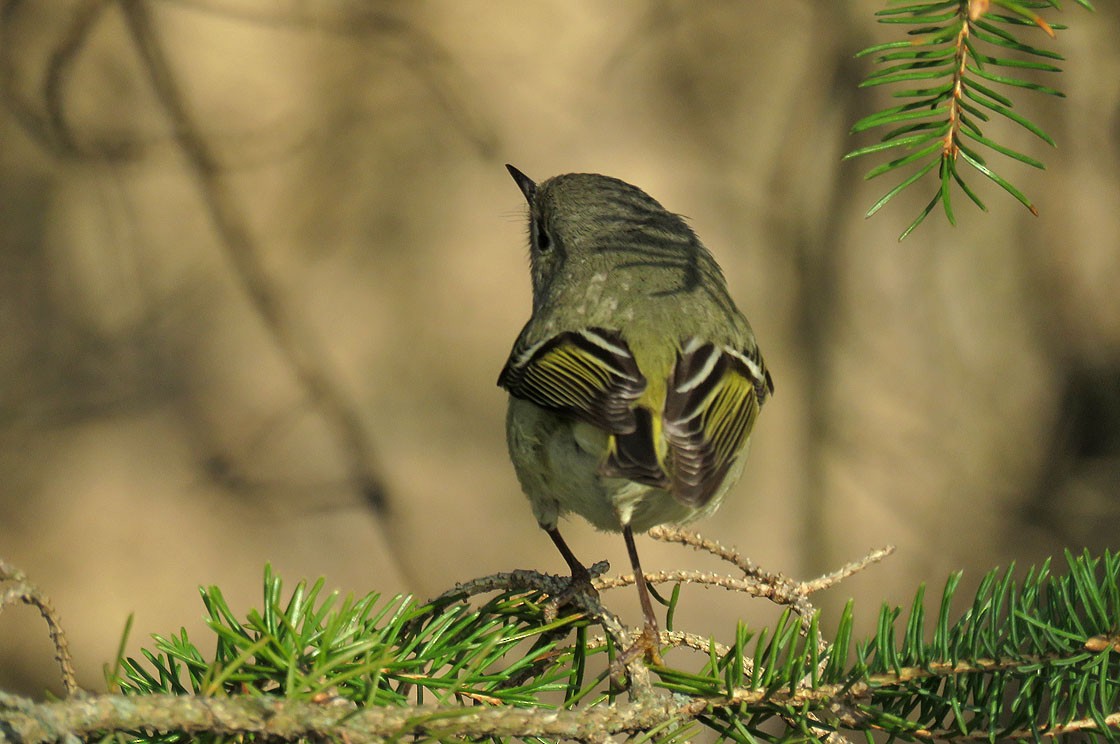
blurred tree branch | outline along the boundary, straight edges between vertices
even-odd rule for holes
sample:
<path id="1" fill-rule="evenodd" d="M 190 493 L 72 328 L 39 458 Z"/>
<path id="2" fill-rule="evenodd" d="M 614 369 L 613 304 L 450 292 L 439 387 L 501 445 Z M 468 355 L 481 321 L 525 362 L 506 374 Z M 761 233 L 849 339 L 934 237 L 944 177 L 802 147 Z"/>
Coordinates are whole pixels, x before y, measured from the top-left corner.
<path id="1" fill-rule="evenodd" d="M 366 501 L 380 513 L 387 508 L 384 482 L 375 462 L 371 435 L 357 408 L 327 364 L 328 357 L 315 335 L 308 332 L 290 312 L 269 279 L 260 259 L 261 251 L 232 190 L 223 176 L 223 168 L 194 119 L 161 44 L 148 2 L 144 0 L 121 0 L 120 4 L 158 100 L 170 119 L 174 138 L 184 154 L 198 185 L 208 212 L 237 276 L 251 301 L 308 395 L 334 430 L 349 462 L 352 480 Z"/>
<path id="2" fill-rule="evenodd" d="M 67 112 L 67 85 L 100 20 L 111 10 L 120 10 L 158 103 L 169 121 L 173 144 L 180 150 L 201 196 L 207 214 L 238 283 L 309 400 L 327 424 L 348 464 L 349 478 L 366 502 L 380 513 L 388 508 L 384 477 L 378 464 L 370 426 L 330 365 L 321 339 L 294 315 L 261 261 L 265 250 L 250 228 L 244 207 L 226 175 L 227 168 L 204 126 L 195 116 L 165 50 L 155 13 L 159 5 L 143 1 L 81 0 L 55 15 L 49 52 L 38 84 L 29 86 L 18 76 L 32 68 L 15 51 L 21 13 L 31 14 L 28 5 L 20 0 L 4 0 L 0 13 L 0 95 L 25 130 L 45 148 L 62 156 L 113 161 L 135 156 L 141 143 L 135 137 L 91 142 L 89 135 L 74 129 Z M 456 91 L 448 56 L 438 44 L 405 20 L 359 3 L 311 10 L 297 3 L 278 3 L 268 9 L 255 11 L 227 3 L 184 0 L 183 5 L 196 5 L 201 12 L 244 17 L 248 22 L 363 37 L 374 34 L 395 45 L 436 101 L 481 154 L 490 152 L 496 144 L 491 128 L 475 119 Z"/>

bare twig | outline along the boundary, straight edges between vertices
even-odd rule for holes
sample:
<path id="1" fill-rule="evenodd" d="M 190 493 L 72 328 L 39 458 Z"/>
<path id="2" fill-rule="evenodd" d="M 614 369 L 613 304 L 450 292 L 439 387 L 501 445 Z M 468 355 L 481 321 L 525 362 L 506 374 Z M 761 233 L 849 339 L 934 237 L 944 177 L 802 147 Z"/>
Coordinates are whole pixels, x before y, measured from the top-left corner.
<path id="1" fill-rule="evenodd" d="M 730 651 L 730 647 L 723 644 L 696 634 L 680 631 L 661 631 L 661 643 L 669 646 L 690 648 L 706 654 L 713 649 L 717 655 L 723 656 Z M 750 670 L 749 666 L 744 668 Z"/>
<path id="2" fill-rule="evenodd" d="M 807 598 L 811 594 L 833 586 L 845 579 L 892 554 L 896 548 L 890 545 L 870 551 L 867 555 L 846 564 L 837 570 L 809 581 L 796 581 L 778 573 L 764 571 L 734 549 L 729 549 L 717 542 L 678 528 L 656 527 L 649 531 L 650 536 L 660 541 L 685 545 L 707 552 L 733 565 L 745 573 L 743 579 L 715 574 L 691 571 L 681 571 L 646 574 L 647 581 L 654 583 L 691 583 L 707 586 L 713 586 L 769 599 L 778 604 L 793 606 L 804 619 L 812 615 L 813 607 Z M 603 590 L 634 583 L 633 575 L 614 578 L 599 579 L 595 586 Z"/>
<path id="3" fill-rule="evenodd" d="M 879 562 L 895 552 L 895 546 L 889 545 L 873 550 L 863 557 L 847 563 L 839 569 L 812 580 L 802 582 L 801 587 L 805 594 L 811 594 L 824 589 L 830 588 L 845 579 L 875 563 Z"/>
<path id="4" fill-rule="evenodd" d="M 750 595 L 767 598 L 776 603 L 793 607 L 807 624 L 815 609 L 801 590 L 799 583 L 779 573 L 768 572 L 761 569 L 735 549 L 729 549 L 716 541 L 707 539 L 695 533 L 677 528 L 658 527 L 651 530 L 649 534 L 660 541 L 685 545 L 707 552 L 733 565 L 744 573 L 744 579 L 740 580 L 729 577 L 718 577 L 714 574 L 695 574 L 685 583 L 695 583 L 746 592 Z"/>
<path id="5" fill-rule="evenodd" d="M 737 549 L 726 547 L 716 541 L 707 539 L 696 533 L 676 527 L 659 526 L 651 529 L 648 533 L 651 538 L 664 542 L 685 545 L 708 553 L 737 567 L 746 575 L 765 579 L 773 576 L 762 571 L 749 559 L 739 553 Z"/>
<path id="6" fill-rule="evenodd" d="M 0 559 L 0 582 L 12 582 L 12 586 L 6 587 L 0 595 L 0 613 L 6 607 L 19 602 L 35 607 L 46 622 L 49 636 L 55 650 L 55 657 L 60 668 L 63 685 L 68 695 L 72 696 L 80 690 L 76 680 L 76 675 L 67 639 L 57 612 L 48 598 L 27 580 L 24 573 Z"/>
<path id="7" fill-rule="evenodd" d="M 661 630 L 658 642 L 663 646 L 668 646 L 674 648 L 687 648 L 707 654 L 714 648 L 716 654 L 720 656 L 726 655 L 730 651 L 730 647 L 711 638 L 681 631 L 671 631 Z M 586 649 L 595 650 L 605 647 L 608 642 L 607 638 L 601 636 L 588 639 L 585 644 Z M 744 668 L 749 670 L 754 663 L 747 657 L 743 657 Z M 612 637 L 611 642 L 617 643 Z"/>
<path id="8" fill-rule="evenodd" d="M 776 604 L 789 606 L 795 610 L 806 624 L 815 610 L 800 589 L 800 584 L 783 576 L 775 576 L 768 579 L 761 579 L 754 577 L 739 578 L 715 573 L 689 570 L 672 571 L 645 573 L 646 581 L 651 584 L 681 583 L 720 588 L 770 600 Z M 632 573 L 624 576 L 601 578 L 593 582 L 597 589 L 606 590 L 633 584 L 635 579 Z"/>

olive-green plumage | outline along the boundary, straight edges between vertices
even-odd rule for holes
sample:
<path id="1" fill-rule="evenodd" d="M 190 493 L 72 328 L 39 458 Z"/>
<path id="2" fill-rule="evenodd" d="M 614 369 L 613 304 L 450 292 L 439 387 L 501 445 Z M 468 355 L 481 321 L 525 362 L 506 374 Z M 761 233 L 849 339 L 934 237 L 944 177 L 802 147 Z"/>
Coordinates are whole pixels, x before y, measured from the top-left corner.
<path id="1" fill-rule="evenodd" d="M 507 427 L 509 451 L 519 479 L 541 527 L 547 530 L 576 572 L 585 571 L 562 542 L 556 527 L 559 516 L 574 511 L 602 530 L 623 531 L 639 574 L 632 534 L 663 523 L 681 523 L 712 513 L 742 472 L 752 427 L 773 386 L 749 324 L 731 300 L 720 268 L 686 222 L 639 189 L 618 179 L 592 174 L 564 174 L 537 184 L 507 165 L 529 203 L 530 254 L 533 294 L 533 313 L 516 342 L 497 383 L 510 393 Z M 641 581 L 648 629 L 653 621 Z"/>
<path id="2" fill-rule="evenodd" d="M 617 179 L 591 174 L 568 174 L 535 185 L 522 175 L 518 180 L 529 202 L 533 312 L 515 345 L 499 381 L 511 394 L 508 422 L 509 444 L 516 471 L 542 526 L 553 527 L 559 515 L 573 510 L 601 529 L 620 531 L 627 523 L 640 532 L 660 523 L 687 521 L 713 511 L 740 472 L 753 421 L 773 387 L 750 326 L 731 300 L 720 267 L 685 222 L 639 189 Z M 626 463 L 615 457 L 621 438 L 631 445 Z M 688 379 L 700 375 L 692 389 L 677 391 Z"/>

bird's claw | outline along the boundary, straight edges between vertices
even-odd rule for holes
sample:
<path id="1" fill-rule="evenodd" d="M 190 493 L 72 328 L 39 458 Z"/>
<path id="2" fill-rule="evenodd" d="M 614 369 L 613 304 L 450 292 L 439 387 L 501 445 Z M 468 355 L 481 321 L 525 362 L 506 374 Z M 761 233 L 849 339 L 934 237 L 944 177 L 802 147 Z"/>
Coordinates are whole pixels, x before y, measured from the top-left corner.
<path id="1" fill-rule="evenodd" d="M 570 604 L 576 604 L 582 607 L 599 604 L 599 593 L 593 584 L 593 578 L 609 570 L 609 564 L 603 561 L 596 564 L 589 570 L 582 566 L 578 567 L 583 570 L 574 571 L 565 589 L 548 602 L 544 609 L 544 618 L 547 623 L 553 622 L 556 618 L 561 607 Z"/>

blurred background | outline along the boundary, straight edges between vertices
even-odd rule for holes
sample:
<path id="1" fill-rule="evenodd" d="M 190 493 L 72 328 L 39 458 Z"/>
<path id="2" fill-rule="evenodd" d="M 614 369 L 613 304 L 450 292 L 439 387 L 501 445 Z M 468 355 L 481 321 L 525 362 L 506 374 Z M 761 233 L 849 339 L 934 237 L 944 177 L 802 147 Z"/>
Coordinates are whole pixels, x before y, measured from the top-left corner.
<path id="1" fill-rule="evenodd" d="M 1117 547 L 1120 501 L 1120 22 L 1113 11 L 1067 10 L 1058 42 L 1030 39 L 1066 54 L 1063 101 L 1020 91 L 1018 105 L 1057 139 L 1057 151 L 1000 122 L 996 138 L 1046 161 L 1045 173 L 1000 160 L 997 168 L 1035 200 L 1039 218 L 977 176 L 989 215 L 958 199 L 956 229 L 936 214 L 901 246 L 895 238 L 930 197 L 931 183 L 910 190 L 870 221 L 862 215 L 891 184 L 861 178 L 876 161 L 840 162 L 844 152 L 874 140 L 848 136 L 851 123 L 885 104 L 884 91 L 856 89 L 869 64 L 852 55 L 894 31 L 874 23 L 875 2 L 405 2 L 214 0 L 7 2 L 0 23 L 0 557 L 25 570 L 61 611 L 83 684 L 98 690 L 129 613 L 136 613 L 132 647 L 159 633 L 202 627 L 197 585 L 219 584 L 238 613 L 257 605 L 266 561 L 288 581 L 321 576 L 340 592 L 433 595 L 462 580 L 520 567 L 562 572 L 565 565 L 533 520 L 504 452 L 505 396 L 495 379 L 530 309 L 523 199 L 502 165 L 509 161 L 535 179 L 586 170 L 624 178 L 687 217 L 724 267 L 734 296 L 755 327 L 778 390 L 759 421 L 746 474 L 717 517 L 694 526 L 772 570 L 807 579 L 890 542 L 896 555 L 815 600 L 833 612 L 851 595 L 865 624 L 882 600 L 907 604 L 920 580 L 939 587 L 949 571 L 966 568 L 966 588 L 993 565 L 1028 564 L 1068 549 Z M 14 606 L 0 616 L 0 688 L 33 692 L 59 688 L 44 627 L 33 610 Z M 761 600 L 687 588 L 677 627 L 728 638 L 736 618 L 767 618 Z M 577 555 L 627 571 L 623 541 L 573 520 L 564 530 Z M 640 541 L 645 568 L 723 568 L 687 549 Z M 628 621 L 638 622 L 637 596 L 625 589 L 606 598 Z"/>

